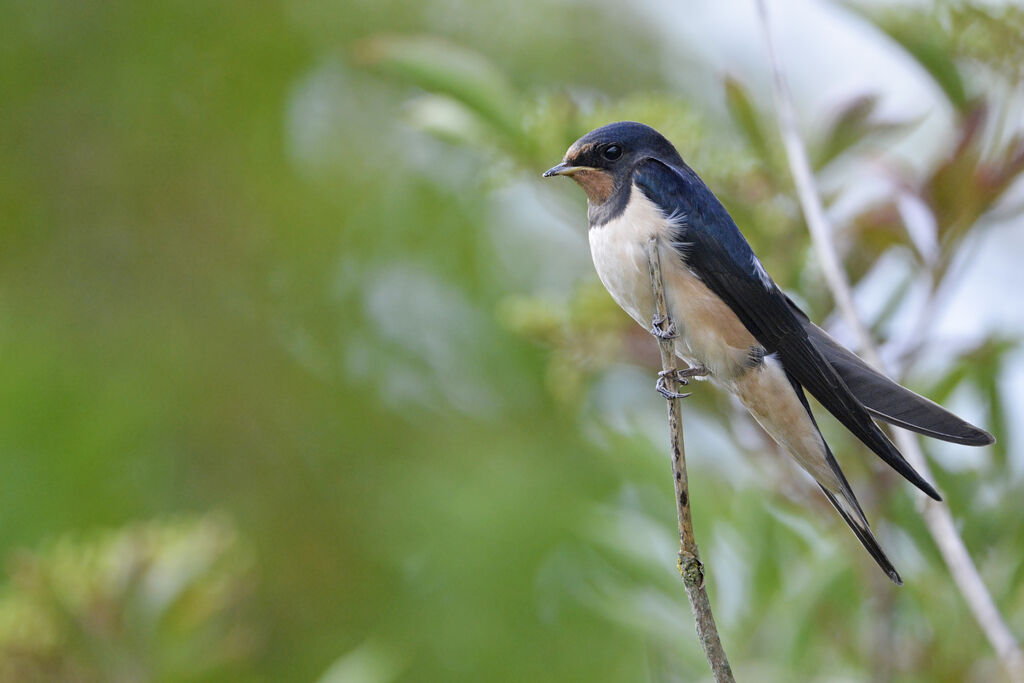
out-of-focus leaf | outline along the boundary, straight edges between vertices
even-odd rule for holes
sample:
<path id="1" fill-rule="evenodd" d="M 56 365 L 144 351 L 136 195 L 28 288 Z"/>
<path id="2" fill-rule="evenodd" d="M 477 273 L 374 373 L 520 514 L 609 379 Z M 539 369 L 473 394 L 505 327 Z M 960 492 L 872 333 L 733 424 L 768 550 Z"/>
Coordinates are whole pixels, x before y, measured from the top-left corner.
<path id="1" fill-rule="evenodd" d="M 978 141 L 986 115 L 985 107 L 977 107 L 964 117 L 960 126 L 958 143 L 947 160 L 941 163 L 926 181 L 922 194 L 935 216 L 940 240 L 946 246 L 958 235 L 966 231 L 980 213 L 983 199 L 976 191 L 975 175 L 980 161 L 980 146 Z"/>
<path id="2" fill-rule="evenodd" d="M 999 379 L 1003 373 L 1007 354 L 1020 346 L 1020 339 L 995 338 L 986 340 L 976 347 L 961 354 L 948 372 L 943 376 L 926 392 L 929 397 L 941 404 L 949 399 L 952 394 L 963 382 L 968 381 L 979 389 L 988 411 L 986 429 L 996 436 L 997 441 L 991 448 L 996 461 L 1001 467 L 1005 465 L 1008 457 L 1007 442 L 1007 417 L 1004 404 L 999 389 Z"/>
<path id="3" fill-rule="evenodd" d="M 926 393 L 931 398 L 940 404 L 948 399 L 955 389 L 968 377 L 974 377 L 978 368 L 997 362 L 1002 362 L 1003 357 L 1018 346 L 1019 340 L 1000 338 L 994 338 L 983 342 L 977 346 L 960 354 L 948 372 L 929 387 Z"/>
<path id="4" fill-rule="evenodd" d="M 355 52 L 357 59 L 365 64 L 377 67 L 408 80 L 427 91 L 445 94 L 464 104 L 504 136 L 516 139 L 521 136 L 521 113 L 516 94 L 501 72 L 480 54 L 435 37 L 423 36 L 378 36 L 359 43 Z"/>
<path id="5" fill-rule="evenodd" d="M 879 12 L 855 5 L 847 6 L 868 18 L 912 55 L 939 86 L 958 114 L 958 138 L 954 151 L 926 177 L 918 191 L 934 215 L 940 250 L 932 265 L 937 282 L 942 280 L 961 241 L 1002 196 L 1024 169 L 1024 148 L 1018 136 L 1004 144 L 1004 120 L 1013 98 L 1000 97 L 1001 85 L 1008 92 L 1019 91 L 1020 61 L 1013 55 L 1024 54 L 1024 40 L 1014 27 L 1024 25 L 1024 13 L 1017 9 L 994 9 L 976 6 L 968 2 L 951 1 L 920 9 L 905 9 Z M 974 97 L 965 84 L 961 61 L 987 68 L 995 86 Z M 1001 111 L 1001 115 L 989 116 L 991 111 Z"/>
<path id="6" fill-rule="evenodd" d="M 970 101 L 958 66 L 939 36 L 934 32 L 920 30 L 920 22 L 913 15 L 897 15 L 893 13 L 874 15 L 870 12 L 861 12 L 909 53 L 932 78 L 942 91 L 956 111 L 963 113 L 969 109 Z"/>
<path id="7" fill-rule="evenodd" d="M 767 138 L 762 128 L 758 111 L 743 85 L 735 78 L 727 77 L 724 83 L 727 107 L 735 124 L 744 135 L 753 149 L 766 165 L 770 165 L 772 154 Z"/>
<path id="8" fill-rule="evenodd" d="M 940 164 L 922 186 L 921 195 L 934 213 L 942 251 L 942 263 L 939 269 L 940 275 L 948 265 L 957 244 L 965 237 L 981 216 L 994 207 L 1003 194 L 1024 170 L 1024 138 L 1015 137 L 996 159 L 986 161 L 982 157 L 982 128 L 987 117 L 985 106 L 978 106 L 962 121 L 958 144 L 948 158 Z"/>
<path id="9" fill-rule="evenodd" d="M 1020 588 L 1024 585 L 1024 557 L 1019 553 L 1013 553 L 1012 557 L 1015 564 L 1014 569 L 1005 583 L 1009 589 L 1008 594 L 1001 602 L 1001 604 L 1020 604 L 1024 598 L 1024 589 Z"/>
<path id="10" fill-rule="evenodd" d="M 989 419 L 986 427 L 991 433 L 1000 435 L 991 448 L 997 464 L 1000 468 L 1005 468 L 1008 463 L 1007 429 L 1008 423 L 1006 409 L 1000 393 L 999 380 L 1003 368 L 1001 362 L 991 367 L 986 369 L 979 379 L 988 410 Z"/>
<path id="11" fill-rule="evenodd" d="M 954 1 L 934 3 L 927 7 L 878 12 L 855 5 L 847 5 L 874 23 L 905 49 L 926 70 L 959 114 L 966 114 L 974 105 L 957 62 L 969 62 L 974 65 L 981 65 L 1012 83 L 1019 80 L 1024 59 L 1024 10 L 1012 4 L 991 7 L 971 2 Z"/>
<path id="12" fill-rule="evenodd" d="M 399 677 L 405 665 L 404 657 L 396 652 L 391 647 L 370 639 L 353 650 L 344 654 L 331 665 L 318 680 L 317 683 L 389 683 Z"/>
<path id="13" fill-rule="evenodd" d="M 830 613 L 843 610 L 834 603 L 854 600 L 854 593 L 850 590 L 851 584 L 850 572 L 841 567 L 833 567 L 825 574 L 815 577 L 801 593 L 793 605 L 794 625 L 787 654 L 788 660 L 794 664 L 802 657 L 807 648 L 816 638 L 817 624 L 829 621 Z M 843 647 L 844 643 L 833 643 L 833 647 Z"/>
<path id="14" fill-rule="evenodd" d="M 526 148 L 522 150 L 520 157 L 523 163 L 530 165 L 539 164 L 545 167 L 552 165 L 560 158 L 569 143 L 588 131 L 582 119 L 580 106 L 574 99 L 564 92 L 538 94 L 532 104 L 527 104 L 523 124 L 523 137 L 533 143 L 533 148 Z M 539 158 L 532 158 L 525 155 L 535 150 Z"/>
<path id="15" fill-rule="evenodd" d="M 1024 62 L 1024 9 L 1011 3 L 987 6 L 965 2 L 944 3 L 942 10 L 947 18 L 948 32 L 953 51 L 967 59 L 987 65 L 1005 77 L 1014 80 L 1019 79 Z"/>
<path id="16" fill-rule="evenodd" d="M 934 265 L 939 255 L 938 233 L 936 218 L 921 198 L 915 194 L 908 192 L 902 192 L 896 204 L 905 227 L 910 242 L 926 265 Z"/>
<path id="17" fill-rule="evenodd" d="M 833 120 L 821 146 L 817 161 L 819 166 L 824 165 L 860 140 L 865 133 L 870 117 L 877 107 L 878 101 L 877 95 L 866 94 L 851 99 L 840 108 Z"/>
<path id="18" fill-rule="evenodd" d="M 857 241 L 857 248 L 848 250 L 845 259 L 846 268 L 855 281 L 869 271 L 881 253 L 895 246 L 902 246 L 908 244 L 908 238 L 897 204 L 891 200 L 867 208 L 855 216 L 850 223 L 849 239 Z"/>
<path id="19" fill-rule="evenodd" d="M 589 280 L 580 286 L 568 302 L 561 302 L 542 297 L 524 296 L 508 296 L 497 305 L 496 315 L 505 328 L 552 349 L 546 372 L 546 383 L 551 395 L 565 406 L 579 398 L 588 377 L 615 359 L 630 358 L 637 362 L 655 365 L 657 361 L 656 345 L 650 344 L 649 334 L 641 334 L 643 343 L 637 347 L 630 332 L 643 332 L 620 309 L 596 280 Z"/>
<path id="20" fill-rule="evenodd" d="M 882 309 L 878 315 L 871 323 L 870 328 L 873 337 L 878 338 L 881 336 L 880 332 L 889 322 L 898 310 L 909 292 L 914 281 L 914 274 L 907 274 L 891 291 L 884 303 Z"/>
<path id="21" fill-rule="evenodd" d="M 981 190 L 988 200 L 988 208 L 997 201 L 1024 170 L 1024 135 L 1018 134 L 1008 143 L 997 161 L 991 164 L 983 164 L 978 171 L 978 181 Z"/>
<path id="22" fill-rule="evenodd" d="M 499 302 L 496 313 L 498 319 L 506 328 L 531 339 L 551 344 L 558 338 L 565 319 L 565 312 L 552 301 L 543 298 L 511 295 Z"/>
<path id="23" fill-rule="evenodd" d="M 845 103 L 836 114 L 822 140 L 815 151 L 813 162 L 816 169 L 821 169 L 850 149 L 872 136 L 901 129 L 902 125 L 898 123 L 872 121 L 871 118 L 878 104 L 878 95 L 867 94 L 852 99 Z"/>
<path id="24" fill-rule="evenodd" d="M 252 626 L 242 619 L 241 609 L 254 588 L 251 561 L 232 524 L 222 517 L 210 516 L 192 520 L 138 524 L 89 540 L 64 538 L 41 551 L 23 553 L 13 565 L 12 578 L 0 603 L 0 681 L 49 680 L 198 680 L 249 656 L 255 642 Z"/>
<path id="25" fill-rule="evenodd" d="M 957 66 L 941 45 L 916 32 L 909 31 L 905 32 L 897 31 L 890 34 L 924 67 L 940 87 L 956 110 L 962 112 L 966 111 L 970 104 L 965 87 Z"/>
<path id="26" fill-rule="evenodd" d="M 425 94 L 408 102 L 406 109 L 406 119 L 418 128 L 427 132 L 440 139 L 450 142 L 481 147 L 486 147 L 489 136 L 486 127 L 477 115 L 463 103 L 448 96 L 432 94 Z"/>

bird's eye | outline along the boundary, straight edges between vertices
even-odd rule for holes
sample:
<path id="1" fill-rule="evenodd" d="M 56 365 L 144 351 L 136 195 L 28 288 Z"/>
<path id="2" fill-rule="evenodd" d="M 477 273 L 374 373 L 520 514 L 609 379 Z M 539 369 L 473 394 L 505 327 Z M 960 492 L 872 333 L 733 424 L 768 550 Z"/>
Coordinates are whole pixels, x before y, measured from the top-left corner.
<path id="1" fill-rule="evenodd" d="M 617 145 L 610 145 L 604 149 L 603 154 L 605 159 L 613 161 L 621 157 L 622 153 L 622 149 Z"/>

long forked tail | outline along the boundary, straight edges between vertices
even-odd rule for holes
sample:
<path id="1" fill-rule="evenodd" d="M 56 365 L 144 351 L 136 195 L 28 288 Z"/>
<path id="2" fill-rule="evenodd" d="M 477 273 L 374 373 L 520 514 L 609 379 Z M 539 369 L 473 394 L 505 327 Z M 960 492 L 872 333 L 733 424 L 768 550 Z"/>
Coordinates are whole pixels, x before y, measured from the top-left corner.
<path id="1" fill-rule="evenodd" d="M 863 511 L 846 477 L 820 432 L 803 390 L 795 379 L 787 373 L 787 377 L 811 424 L 818 434 L 823 458 L 834 477 L 832 484 L 837 493 L 834 493 L 825 486 L 821 477 L 815 476 L 816 481 L 828 500 L 836 509 L 870 555 L 895 584 L 902 585 L 902 579 L 874 537 Z"/>
<path id="2" fill-rule="evenodd" d="M 846 522 L 863 546 L 880 567 L 896 585 L 902 585 L 902 579 L 878 543 L 862 514 L 858 514 L 858 510 L 848 509 L 846 501 L 836 496 L 819 484 L 825 495 Z"/>
<path id="3" fill-rule="evenodd" d="M 856 397 L 872 415 L 891 424 L 934 438 L 954 443 L 972 446 L 984 446 L 994 443 L 994 437 L 986 431 L 967 422 L 933 402 L 905 388 L 869 365 L 812 322 L 794 302 L 787 298 L 791 309 L 800 321 L 812 345 L 825 357 Z"/>
<path id="4" fill-rule="evenodd" d="M 833 339 L 826 332 L 810 323 L 807 328 L 809 338 L 814 346 L 819 350 L 848 385 L 851 391 L 872 415 L 891 424 L 934 438 L 958 444 L 973 446 L 984 446 L 994 443 L 994 437 L 986 431 L 969 423 L 926 398 L 907 389 L 873 368 Z"/>

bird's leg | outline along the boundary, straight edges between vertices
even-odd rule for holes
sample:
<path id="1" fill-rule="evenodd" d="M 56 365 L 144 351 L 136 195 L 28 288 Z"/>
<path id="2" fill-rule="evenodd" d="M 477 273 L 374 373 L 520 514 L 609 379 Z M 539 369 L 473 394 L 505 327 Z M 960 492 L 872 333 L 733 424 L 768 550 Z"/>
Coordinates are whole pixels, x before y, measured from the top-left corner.
<path id="1" fill-rule="evenodd" d="M 657 314 L 656 313 L 652 321 L 652 326 L 649 330 L 651 334 L 659 339 L 675 339 L 678 335 L 677 330 L 674 323 L 668 317 Z"/>
<path id="2" fill-rule="evenodd" d="M 658 373 L 658 379 L 656 383 L 656 389 L 661 395 L 667 399 L 685 398 L 691 395 L 690 393 L 679 393 L 670 389 L 668 383 L 671 379 L 678 382 L 682 385 L 688 385 L 688 378 L 697 377 L 702 377 L 708 375 L 709 371 L 703 366 L 695 366 L 684 369 L 678 369 L 664 370 Z"/>
<path id="3" fill-rule="evenodd" d="M 701 365 L 690 367 L 683 369 L 676 369 L 669 371 L 663 371 L 659 374 L 666 374 L 671 376 L 682 384 L 688 384 L 688 378 L 700 377 L 704 377 L 710 374 L 709 370 L 705 367 Z"/>

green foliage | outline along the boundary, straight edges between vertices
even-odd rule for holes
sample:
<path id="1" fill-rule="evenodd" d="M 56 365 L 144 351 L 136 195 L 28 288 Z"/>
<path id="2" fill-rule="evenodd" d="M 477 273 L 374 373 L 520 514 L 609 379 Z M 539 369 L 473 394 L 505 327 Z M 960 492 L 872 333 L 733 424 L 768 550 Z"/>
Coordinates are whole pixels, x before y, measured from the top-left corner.
<path id="1" fill-rule="evenodd" d="M 8 3 L 0 31 L 0 126 L 8 142 L 0 147 L 0 347 L 5 367 L 0 388 L 0 551 L 11 569 L 0 599 L 0 678 L 7 680 L 635 681 L 699 679 L 707 674 L 675 570 L 674 511 L 664 447 L 664 403 L 652 390 L 655 344 L 607 296 L 587 262 L 581 193 L 538 180 L 577 136 L 610 120 L 638 118 L 664 131 L 720 196 L 772 273 L 820 321 L 831 312 L 791 188 L 771 110 L 741 78 L 670 55 L 640 13 L 604 5 L 525 3 L 219 3 L 158 1 L 149 3 Z M 685 406 L 693 507 L 725 643 L 741 680 L 994 680 L 995 665 L 904 488 L 827 419 L 822 425 L 908 585 L 894 592 L 811 485 L 723 393 L 702 386 Z M 902 205 L 888 195 L 843 215 L 840 227 L 846 268 L 857 283 L 885 256 L 913 264 L 913 272 L 888 281 L 872 330 L 885 338 L 911 299 L 957 288 L 957 260 L 998 221 L 1023 164 L 1005 95 L 1019 85 L 1020 11 L 944 3 L 939 8 L 872 16 L 937 85 L 956 113 L 951 141 L 924 170 L 889 169 L 894 187 L 924 208 L 937 229 L 934 255 L 910 238 Z M 995 449 L 939 459 L 939 483 L 997 601 L 1018 632 L 1024 616 L 1024 560 L 1011 540 L 1022 536 L 1004 383 L 1020 340 L 990 338 L 970 348 L 940 347 L 926 333 L 902 346 L 909 382 L 940 402 L 973 396 L 1001 441 Z M 845 186 L 860 181 L 844 162 L 876 162 L 917 124 L 884 120 L 870 91 L 839 103 L 810 140 L 815 166 Z M 669 85 L 672 74 L 709 73 L 710 87 Z M 937 370 L 917 360 L 938 350 Z"/>
<path id="2" fill-rule="evenodd" d="M 911 54 L 935 81 L 958 112 L 964 113 L 968 110 L 970 103 L 960 72 L 954 60 L 933 32 L 921 32 L 918 24 L 909 17 L 907 21 L 886 26 L 889 35 Z"/>
<path id="3" fill-rule="evenodd" d="M 245 607 L 255 587 L 251 554 L 243 547 L 233 526 L 222 517 L 140 524 L 86 539 L 65 537 L 55 541 L 39 552 L 24 552 L 15 557 L 0 603 L 0 681 L 169 681 L 208 680 L 215 674 L 222 675 L 253 654 L 259 634 L 245 618 Z"/>
<path id="4" fill-rule="evenodd" d="M 857 145 L 879 141 L 879 138 L 891 137 L 893 133 L 906 130 L 906 126 L 895 123 L 872 120 L 878 103 L 878 97 L 870 94 L 853 98 L 844 104 L 835 115 L 823 139 L 818 145 L 814 161 L 816 168 L 821 169 Z"/>
<path id="5" fill-rule="evenodd" d="M 745 89 L 736 79 L 726 78 L 725 83 L 726 102 L 730 113 L 740 132 L 745 135 L 747 143 L 758 159 L 772 159 L 776 153 L 769 145 L 769 136 L 762 128 L 761 116 Z"/>
<path id="6" fill-rule="evenodd" d="M 357 47 L 356 55 L 364 62 L 380 67 L 383 71 L 403 77 L 428 90 L 447 95 L 463 104 L 498 134 L 512 138 L 512 142 L 522 143 L 518 99 L 501 73 L 478 54 L 432 37 L 379 37 L 368 40 Z"/>
<path id="7" fill-rule="evenodd" d="M 1011 3 L 1001 4 L 975 3 L 962 0 L 940 0 L 934 3 L 913 8 L 873 10 L 863 7 L 857 8 L 907 50 L 937 82 L 955 107 L 962 112 L 967 111 L 969 100 L 977 94 L 968 92 L 958 61 L 993 70 L 1000 76 L 1011 81 L 1019 80 L 1024 57 L 1024 10 Z"/>

